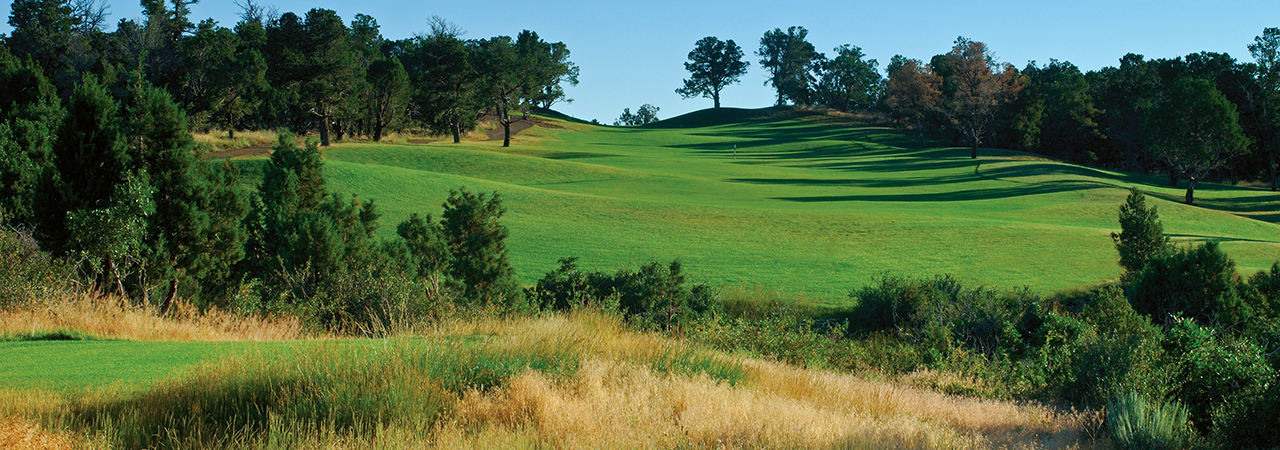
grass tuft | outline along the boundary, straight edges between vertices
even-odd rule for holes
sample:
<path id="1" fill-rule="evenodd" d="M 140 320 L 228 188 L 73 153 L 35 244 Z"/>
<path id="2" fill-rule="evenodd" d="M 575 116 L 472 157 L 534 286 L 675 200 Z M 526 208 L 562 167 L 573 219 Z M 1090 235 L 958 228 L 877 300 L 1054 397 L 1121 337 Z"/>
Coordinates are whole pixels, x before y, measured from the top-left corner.
<path id="1" fill-rule="evenodd" d="M 1113 443 L 1120 449 L 1145 450 L 1150 449 L 1180 449 L 1193 447 L 1195 435 L 1188 425 L 1188 408 L 1175 400 L 1162 402 L 1149 400 L 1130 390 L 1108 401 L 1107 408 L 1107 421 Z"/>

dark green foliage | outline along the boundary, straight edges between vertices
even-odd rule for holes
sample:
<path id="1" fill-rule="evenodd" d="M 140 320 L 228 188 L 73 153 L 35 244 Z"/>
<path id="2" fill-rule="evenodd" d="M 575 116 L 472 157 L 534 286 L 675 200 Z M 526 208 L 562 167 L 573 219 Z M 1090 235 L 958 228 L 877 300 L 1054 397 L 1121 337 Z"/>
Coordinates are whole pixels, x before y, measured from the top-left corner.
<path id="1" fill-rule="evenodd" d="M 1149 397 L 1161 397 L 1167 392 L 1169 382 L 1160 362 L 1163 352 L 1160 346 L 1162 332 L 1145 317 L 1135 312 L 1118 286 L 1105 285 L 1084 292 L 1050 298 L 1041 325 L 1032 332 L 1031 344 L 1034 349 L 1024 366 L 1031 370 L 1031 378 L 1039 380 L 1047 396 L 1088 405 L 1101 406 L 1108 398 L 1126 392 L 1136 392 Z"/>
<path id="2" fill-rule="evenodd" d="M 95 272 L 100 292 L 111 288 L 122 297 L 128 297 L 122 282 L 121 268 L 140 263 L 147 250 L 146 241 L 148 220 L 155 212 L 153 197 L 154 192 L 144 172 L 143 176 L 130 176 L 123 182 L 115 186 L 108 203 L 100 207 L 67 211 L 65 225 L 70 237 L 66 244 L 68 249 L 88 260 Z"/>
<path id="3" fill-rule="evenodd" d="M 713 99 L 714 108 L 720 108 L 720 93 L 725 87 L 739 82 L 739 78 L 746 73 L 750 63 L 742 60 L 743 54 L 741 49 L 733 40 L 721 41 L 713 36 L 707 36 L 698 41 L 688 55 L 688 62 L 684 62 L 685 69 L 690 72 L 690 78 L 683 81 L 685 86 L 676 90 L 683 98 L 704 97 Z"/>
<path id="4" fill-rule="evenodd" d="M 1031 320 L 1035 312 L 1035 300 L 1029 293 L 1019 292 L 1004 294 L 988 289 L 966 289 L 955 279 L 948 276 L 919 280 L 884 276 L 878 286 L 866 287 L 850 294 L 856 306 L 851 315 L 851 330 L 858 332 L 875 332 L 890 331 L 921 347 L 929 364 L 940 364 L 961 349 L 996 360 L 1027 351 L 1024 333 L 1027 321 Z"/>
<path id="5" fill-rule="evenodd" d="M 498 307 L 511 306 L 519 300 L 519 293 L 507 255 L 505 240 L 509 231 L 498 221 L 506 211 L 498 194 L 473 193 L 463 188 L 451 191 L 449 197 L 444 204 L 441 225 L 452 256 L 449 274 L 461 284 L 461 297 L 471 303 L 488 307 Z"/>
<path id="6" fill-rule="evenodd" d="M 644 104 L 633 114 L 628 108 L 624 108 L 623 112 L 618 119 L 614 121 L 613 126 L 640 126 L 658 122 L 659 120 L 657 116 L 659 108 L 650 104 Z"/>
<path id="7" fill-rule="evenodd" d="M 844 111 L 869 110 L 878 103 L 882 86 L 880 74 L 877 67 L 879 63 L 874 59 L 867 59 L 859 46 L 843 45 L 834 49 L 835 55 L 832 59 L 823 61 L 820 66 L 822 75 L 818 89 L 822 102 L 830 107 Z"/>
<path id="8" fill-rule="evenodd" d="M 816 102 L 816 75 L 824 58 L 807 39 L 808 30 L 803 27 L 793 26 L 784 31 L 779 28 L 766 32 L 760 41 L 760 48 L 755 54 L 760 57 L 760 66 L 769 72 L 769 79 L 765 82 L 774 88 L 777 94 L 777 105 L 784 105 L 788 101 L 796 105 L 808 105 Z"/>
<path id="9" fill-rule="evenodd" d="M 415 39 L 406 44 L 405 54 L 402 59 L 411 76 L 415 88 L 414 101 L 420 118 L 434 132 L 452 134 L 455 143 L 460 142 L 461 134 L 475 127 L 482 105 L 479 79 L 473 58 L 474 48 L 462 40 L 444 24 L 438 22 L 429 36 Z"/>
<path id="10" fill-rule="evenodd" d="M 440 296 L 441 282 L 440 276 L 447 272 L 450 266 L 453 256 L 441 225 L 435 221 L 428 215 L 424 218 L 415 212 L 408 220 L 397 225 L 397 234 L 403 238 L 412 261 L 412 267 L 417 276 L 427 281 L 430 288 L 426 295 L 434 298 Z"/>
<path id="11" fill-rule="evenodd" d="M 560 260 L 561 267 L 546 274 L 526 295 L 544 309 L 567 310 L 578 307 L 591 306 L 607 310 L 615 310 L 643 324 L 671 328 L 686 327 L 698 318 L 718 309 L 715 290 L 705 285 L 686 286 L 681 263 L 674 261 L 664 267 L 656 262 L 650 262 L 637 270 L 621 269 L 612 274 L 600 272 L 582 272 L 577 265 L 577 258 L 565 258 Z"/>
<path id="12" fill-rule="evenodd" d="M 397 125 L 404 117 L 410 94 L 411 85 L 409 81 L 408 74 L 398 58 L 393 59 L 376 61 L 369 66 L 367 76 L 369 88 L 365 99 L 366 115 L 369 125 L 372 129 L 372 139 L 380 142 L 384 129 Z"/>
<path id="13" fill-rule="evenodd" d="M 393 293 L 390 284 L 394 269 L 373 238 L 379 215 L 373 203 L 326 193 L 318 144 L 309 140 L 304 148 L 296 148 L 291 134 L 282 133 L 260 187 L 261 201 L 248 218 L 251 237 L 248 273 L 262 278 L 269 308 L 277 302 L 308 309 L 325 324 L 338 325 L 353 321 L 363 321 L 375 317 L 385 319 Z"/>
<path id="14" fill-rule="evenodd" d="M 1167 325 L 1175 323 L 1178 317 L 1184 317 L 1227 330 L 1240 330 L 1254 315 L 1252 309 L 1240 295 L 1241 280 L 1236 272 L 1234 261 L 1219 249 L 1215 241 L 1163 253 L 1151 258 L 1141 273 L 1135 277 L 1131 301 L 1135 310 L 1151 317 L 1153 321 Z"/>
<path id="15" fill-rule="evenodd" d="M 1213 440 L 1220 448 L 1273 448 L 1280 447 L 1280 387 L 1280 381 L 1273 378 L 1266 390 L 1248 395 L 1237 395 L 1216 410 L 1213 420 L 1214 425 Z"/>
<path id="16" fill-rule="evenodd" d="M 1157 207 L 1153 204 L 1149 209 L 1145 205 L 1145 195 L 1136 188 L 1131 188 L 1125 204 L 1119 207 L 1119 220 L 1122 231 L 1118 234 L 1113 232 L 1111 236 L 1120 255 L 1119 263 L 1128 277 L 1141 272 L 1149 260 L 1169 247 L 1168 238 L 1163 235 L 1163 228 L 1158 215 Z"/>
<path id="17" fill-rule="evenodd" d="M 1200 326 L 1187 319 L 1179 319 L 1172 327 L 1165 338 L 1164 347 L 1169 356 L 1168 360 L 1175 384 L 1173 394 L 1190 408 L 1190 416 L 1199 431 L 1204 433 L 1216 426 L 1212 417 L 1216 409 L 1226 407 L 1233 402 L 1243 402 L 1247 404 L 1276 382 L 1275 370 L 1267 365 L 1261 349 L 1249 342 L 1224 333 L 1219 330 Z"/>
<path id="18" fill-rule="evenodd" d="M 124 182 L 128 172 L 133 166 L 133 160 L 120 134 L 116 104 L 105 88 L 90 76 L 77 88 L 68 102 L 68 114 L 59 131 L 54 151 L 54 163 L 56 174 L 51 183 L 52 192 L 58 197 L 52 202 L 42 202 L 43 213 L 40 218 L 42 230 L 53 245 L 53 249 L 62 250 L 68 237 L 63 221 L 65 212 L 108 207 L 111 195 L 116 186 Z"/>
<path id="19" fill-rule="evenodd" d="M 77 280 L 75 276 L 75 267 L 60 260 L 53 258 L 46 252 L 41 251 L 36 240 L 29 229 L 18 229 L 0 224 L 0 309 L 48 300 L 48 295 L 73 291 Z"/>
<path id="20" fill-rule="evenodd" d="M 1190 180 L 1185 197 L 1187 204 L 1194 204 L 1194 186 L 1213 170 L 1223 166 L 1230 157 L 1248 152 L 1248 141 L 1241 129 L 1236 107 L 1208 80 L 1182 77 L 1162 91 L 1162 95 L 1144 115 L 1141 124 L 1142 133 L 1149 143 L 1152 155 L 1171 168 L 1173 172 Z"/>

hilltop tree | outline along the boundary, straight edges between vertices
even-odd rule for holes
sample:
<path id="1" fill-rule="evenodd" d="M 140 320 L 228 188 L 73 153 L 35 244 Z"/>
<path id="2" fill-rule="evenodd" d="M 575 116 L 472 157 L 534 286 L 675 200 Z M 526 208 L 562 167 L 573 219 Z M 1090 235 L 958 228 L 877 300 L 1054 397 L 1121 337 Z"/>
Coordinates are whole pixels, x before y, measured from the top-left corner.
<path id="1" fill-rule="evenodd" d="M 742 60 L 743 56 L 741 48 L 732 40 L 722 41 L 712 35 L 701 39 L 695 44 L 695 48 L 688 54 L 688 62 L 684 62 L 685 69 L 690 72 L 690 78 L 684 80 L 684 87 L 675 91 L 684 98 L 703 97 L 713 99 L 714 108 L 720 108 L 720 93 L 723 88 L 739 82 L 740 77 L 746 73 L 750 63 Z"/>
<path id="2" fill-rule="evenodd" d="M 1169 247 L 1169 239 L 1164 236 L 1156 205 L 1146 208 L 1145 197 L 1142 191 L 1136 188 L 1131 188 L 1125 204 L 1119 207 L 1119 220 L 1121 232 L 1111 234 L 1120 258 L 1119 263 L 1125 270 L 1126 275 L 1131 276 L 1140 272 L 1151 258 Z"/>
<path id="3" fill-rule="evenodd" d="M 905 58 L 900 55 L 895 55 L 888 68 L 888 80 L 885 86 L 884 104 L 898 120 L 911 124 L 916 130 L 923 145 L 926 120 L 930 114 L 936 110 L 940 101 L 942 79 L 933 73 L 930 67 L 918 60 Z"/>
<path id="4" fill-rule="evenodd" d="M 1148 170 L 1150 166 L 1147 144 L 1142 138 L 1140 130 L 1141 118 L 1144 110 L 1150 107 L 1153 93 L 1159 90 L 1161 83 L 1151 62 L 1144 60 L 1143 56 L 1130 53 L 1121 58 L 1119 67 L 1108 67 L 1090 74 L 1093 95 L 1101 114 L 1100 131 L 1105 135 L 1112 154 L 1109 160 L 1131 171 L 1139 172 Z"/>
<path id="5" fill-rule="evenodd" d="M 1161 96 L 1143 117 L 1142 127 L 1153 156 L 1190 181 L 1184 198 L 1187 204 L 1194 204 L 1194 185 L 1211 171 L 1223 165 L 1228 157 L 1246 153 L 1248 143 L 1239 124 L 1235 105 L 1226 99 L 1210 82 L 1200 79 L 1184 78 L 1178 80 L 1163 91 Z"/>
<path id="6" fill-rule="evenodd" d="M 1101 136 L 1094 118 L 1101 113 L 1094 105 L 1093 99 L 1089 94 L 1089 84 L 1078 68 L 1070 63 L 1051 59 L 1048 65 L 1039 67 L 1030 62 L 1022 73 L 1027 83 L 1013 106 L 1017 111 L 1013 127 L 1020 136 L 1015 139 L 1018 147 L 1065 159 L 1087 163 L 1094 163 L 1098 157 L 1090 150 L 1101 146 Z"/>
<path id="7" fill-rule="evenodd" d="M 824 58 L 807 39 L 807 31 L 804 27 L 792 26 L 785 32 L 777 28 L 766 33 L 760 40 L 760 47 L 756 54 L 761 58 L 760 65 L 771 73 L 765 85 L 772 85 L 777 93 L 777 105 L 784 105 L 788 100 L 797 105 L 805 105 L 812 104 L 814 99 L 815 73 Z"/>
<path id="8" fill-rule="evenodd" d="M 659 108 L 650 104 L 644 104 L 633 114 L 628 108 L 624 108 L 622 115 L 614 122 L 614 126 L 638 126 L 656 122 L 659 120 L 657 116 Z"/>
<path id="9" fill-rule="evenodd" d="M 39 181 L 52 164 L 52 147 L 58 124 L 62 121 L 63 111 L 55 89 L 32 59 L 23 61 L 9 53 L 4 45 L 0 44 L 0 132 L 0 209 L 7 220 L 16 223 L 34 223 Z"/>
<path id="10" fill-rule="evenodd" d="M 550 43 L 543 41 L 534 31 L 524 30 L 517 36 L 516 45 L 526 81 L 523 106 L 535 106 L 549 109 L 554 103 L 561 101 L 572 102 L 566 96 L 561 83 L 566 83 L 576 86 L 578 82 L 579 68 L 569 58 L 569 51 L 563 42 Z"/>
<path id="11" fill-rule="evenodd" d="M 413 81 L 416 93 L 413 101 L 418 113 L 432 131 L 451 134 L 455 143 L 459 142 L 463 133 L 473 128 L 481 110 L 481 85 L 475 65 L 475 48 L 460 39 L 457 27 L 436 16 L 432 23 L 432 33 L 426 37 L 420 36 L 407 43 L 403 61 Z"/>
<path id="12" fill-rule="evenodd" d="M 487 109 L 493 114 L 504 129 L 503 147 L 510 147 L 510 126 L 514 120 L 510 114 L 513 109 L 519 108 L 527 85 L 527 73 L 524 73 L 517 49 L 511 38 L 506 35 L 478 41 L 478 71 L 483 80 L 484 93 L 482 97 L 488 105 Z"/>
<path id="13" fill-rule="evenodd" d="M 953 90 L 942 101 L 941 111 L 955 128 L 969 140 L 972 151 L 971 158 L 977 158 L 977 150 L 1002 104 L 1009 100 L 1020 88 L 1017 70 L 1008 64 L 998 65 L 983 43 L 959 37 L 951 51 L 944 56 L 945 65 L 944 86 L 949 84 Z M 933 70 L 940 71 L 936 64 Z"/>
<path id="14" fill-rule="evenodd" d="M 850 45 L 843 45 L 834 49 L 835 57 L 822 63 L 821 68 L 822 75 L 819 88 L 824 103 L 833 108 L 848 112 L 857 109 L 869 109 L 875 105 L 880 94 L 881 77 L 877 68 L 879 62 L 874 59 L 865 59 L 865 55 L 859 47 Z"/>
<path id="15" fill-rule="evenodd" d="M 1277 183 L 1280 179 L 1280 128 L 1280 28 L 1266 28 L 1260 36 L 1255 37 L 1255 42 L 1248 47 L 1254 59 L 1258 91 L 1251 99 L 1257 112 L 1255 116 L 1260 134 L 1258 145 L 1266 158 L 1268 174 L 1267 175 L 1271 191 L 1277 191 Z"/>

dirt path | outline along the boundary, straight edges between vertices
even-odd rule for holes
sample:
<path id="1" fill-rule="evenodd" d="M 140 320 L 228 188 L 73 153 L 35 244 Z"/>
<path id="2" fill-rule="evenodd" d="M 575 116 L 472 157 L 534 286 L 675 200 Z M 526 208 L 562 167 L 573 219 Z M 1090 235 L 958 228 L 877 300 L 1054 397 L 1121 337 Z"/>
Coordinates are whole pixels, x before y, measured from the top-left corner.
<path id="1" fill-rule="evenodd" d="M 206 159 L 222 159 L 249 156 L 269 155 L 272 146 L 264 145 L 247 147 L 207 153 L 203 158 Z"/>

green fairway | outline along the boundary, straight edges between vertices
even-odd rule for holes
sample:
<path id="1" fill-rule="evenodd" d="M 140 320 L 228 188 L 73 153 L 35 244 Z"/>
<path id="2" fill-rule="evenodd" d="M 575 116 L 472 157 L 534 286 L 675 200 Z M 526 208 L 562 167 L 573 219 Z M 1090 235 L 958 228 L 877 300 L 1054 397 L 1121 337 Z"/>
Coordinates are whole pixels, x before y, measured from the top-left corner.
<path id="1" fill-rule="evenodd" d="M 142 389 L 157 379 L 200 362 L 240 354 L 250 350 L 282 347 L 288 344 L 279 342 L 148 342 L 112 340 L 108 341 L 48 341 L 0 342 L 0 388 L 67 390 L 113 385 L 126 390 Z"/>
<path id="2" fill-rule="evenodd" d="M 601 270 L 679 258 L 697 281 L 719 284 L 757 284 L 812 296 L 833 304 L 880 273 L 925 276 L 949 272 L 973 283 L 1006 287 L 1029 286 L 1042 292 L 1103 281 L 1120 274 L 1109 233 L 1118 229 L 1116 214 L 1129 186 L 1138 186 L 1154 195 L 1167 231 L 1178 241 L 1218 240 L 1246 274 L 1269 267 L 1280 255 L 1280 214 L 1280 196 L 1263 190 L 1201 183 L 1195 207 L 1180 204 L 1184 188 L 1167 187 L 1167 178 L 1120 173 L 1060 163 L 1012 151 L 982 149 L 980 159 L 970 159 L 966 148 L 950 148 L 929 140 L 923 146 L 913 134 L 821 114 L 777 114 L 772 110 L 702 111 L 644 128 L 601 127 L 552 119 L 519 135 L 508 149 L 496 142 L 436 143 L 421 145 L 343 143 L 324 150 L 330 188 L 375 200 L 383 214 L 382 236 L 393 237 L 395 224 L 414 212 L 438 214 L 450 188 L 500 192 L 508 209 L 510 256 L 523 282 L 531 282 L 556 266 L 559 258 L 578 255 L 584 268 Z"/>

